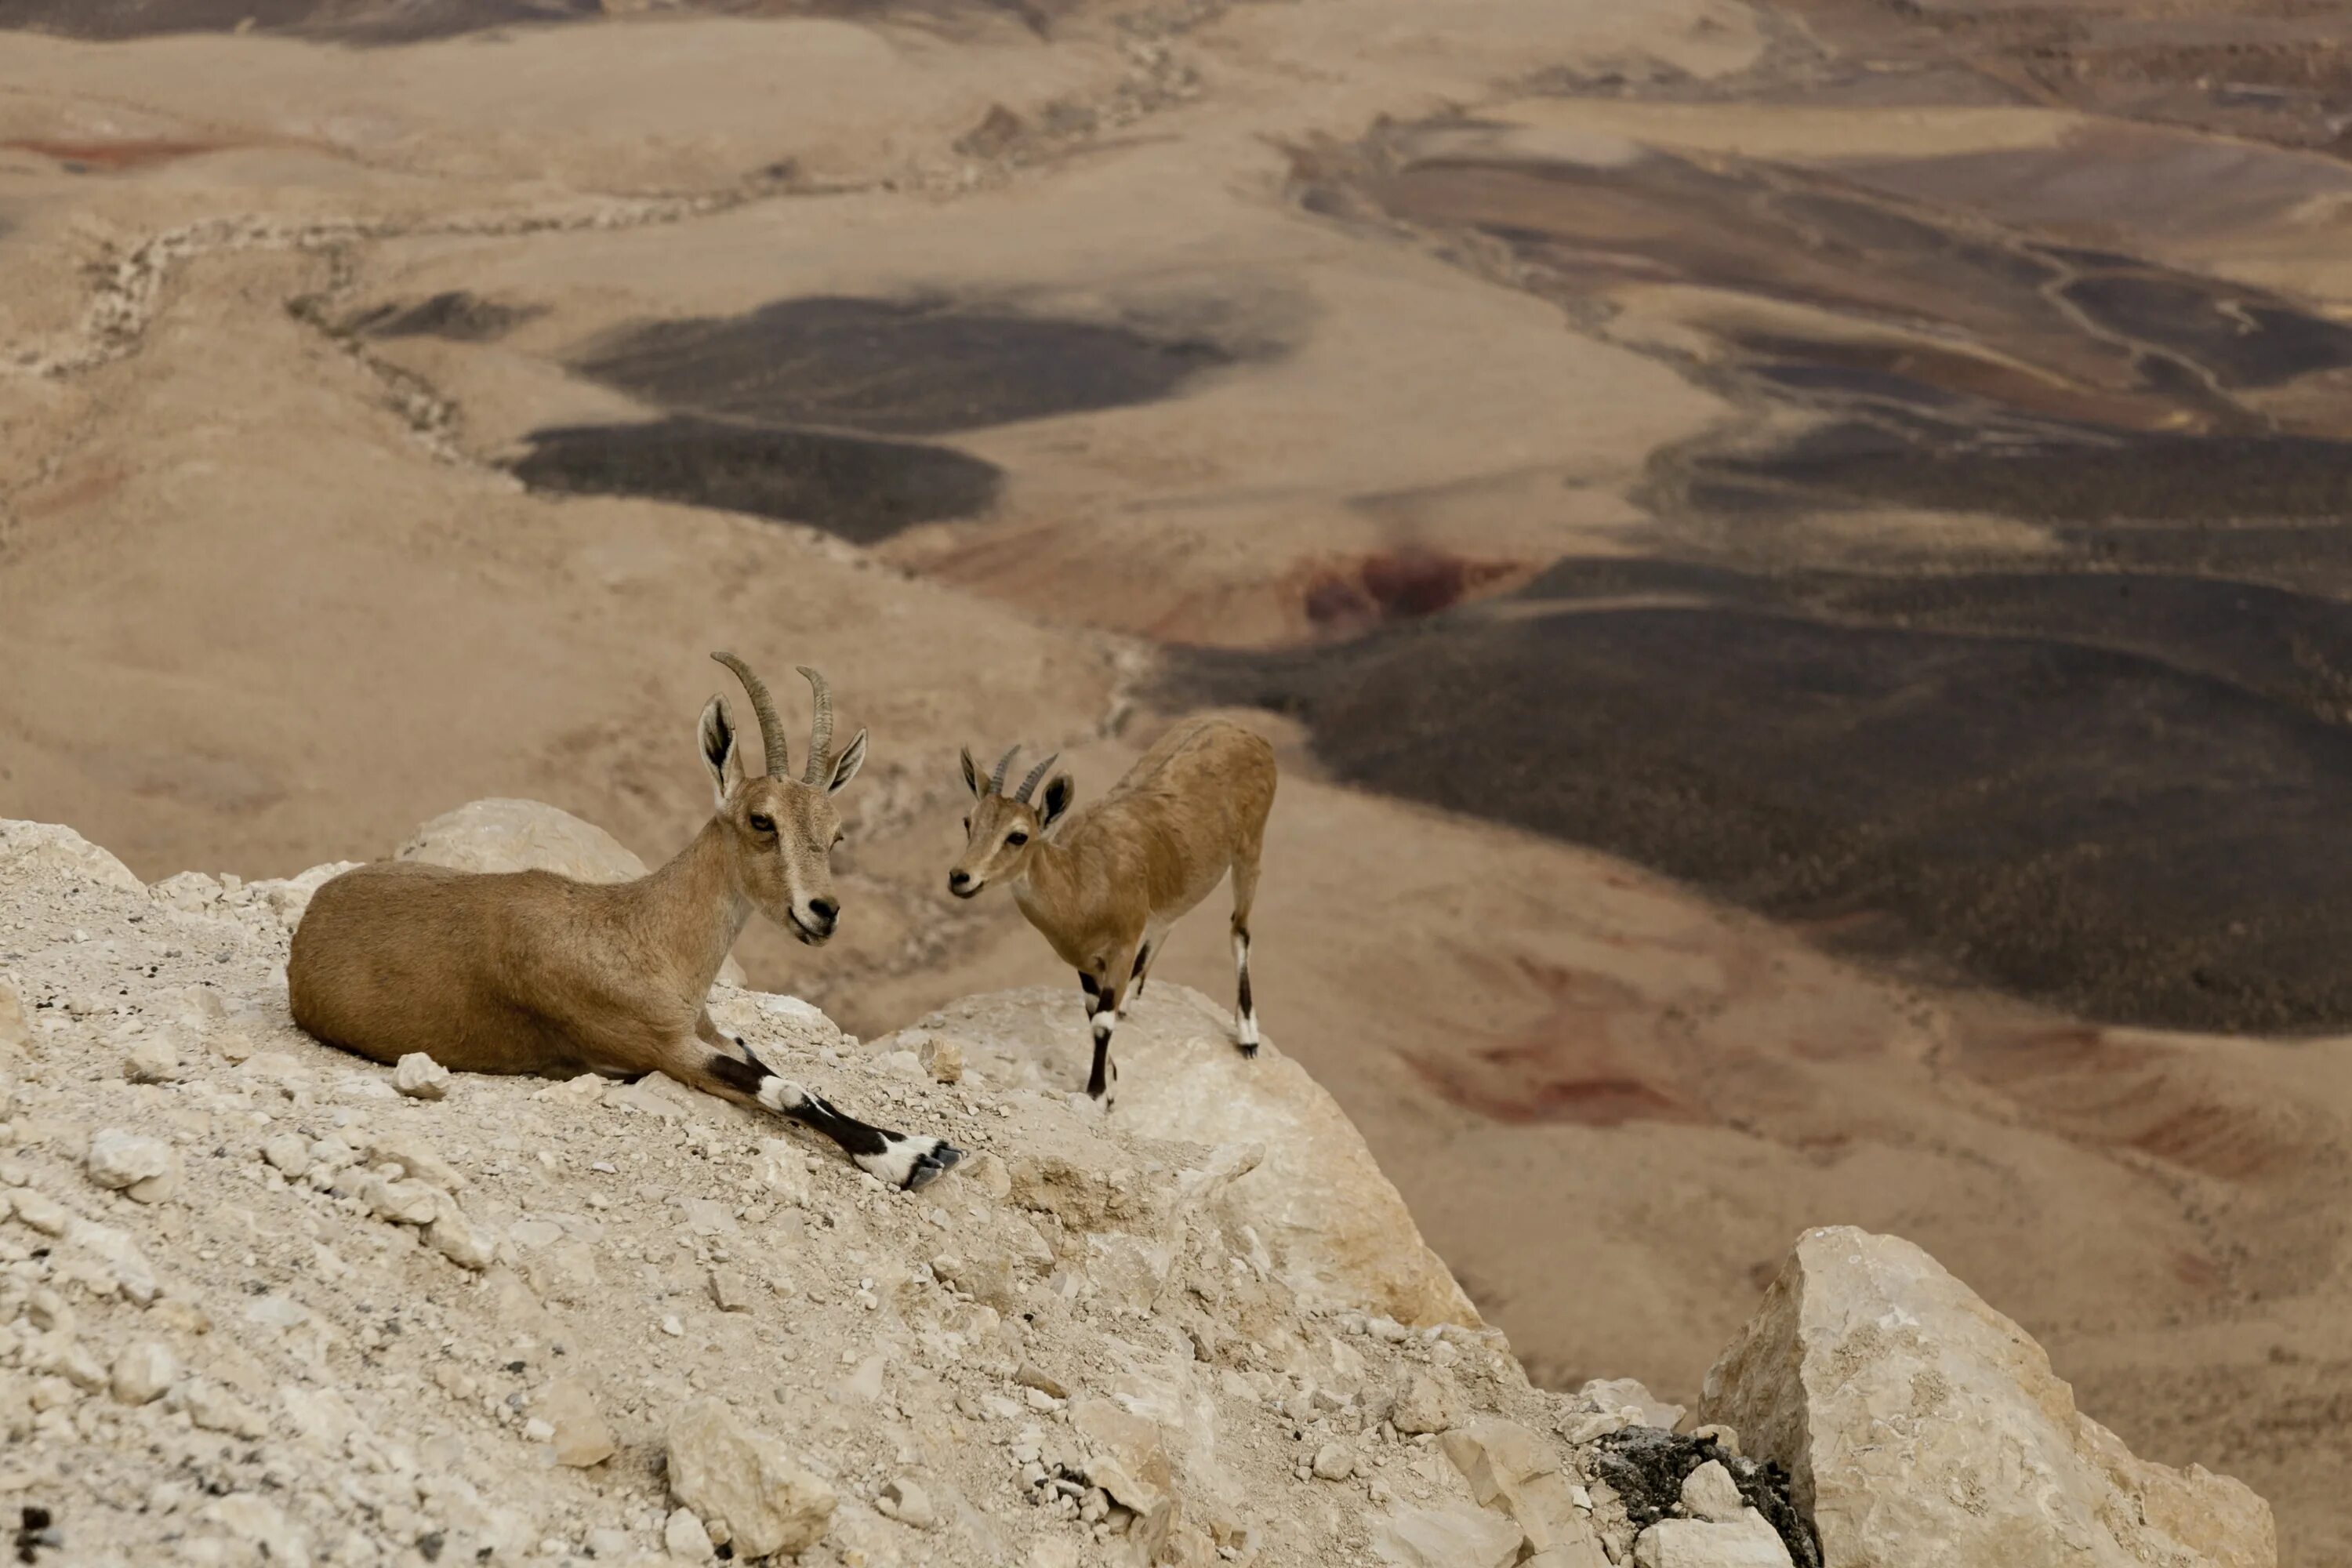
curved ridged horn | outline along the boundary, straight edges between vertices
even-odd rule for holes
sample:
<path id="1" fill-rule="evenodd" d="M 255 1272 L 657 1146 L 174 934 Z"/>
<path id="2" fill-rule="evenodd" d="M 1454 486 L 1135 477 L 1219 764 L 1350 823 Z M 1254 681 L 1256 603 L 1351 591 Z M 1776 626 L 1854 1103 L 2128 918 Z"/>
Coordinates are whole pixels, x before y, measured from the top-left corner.
<path id="1" fill-rule="evenodd" d="M 827 683 L 820 672 L 808 667 L 795 667 L 813 689 L 814 714 L 811 736 L 811 749 L 803 782 L 812 784 L 823 784 L 820 774 L 828 764 L 834 723 L 833 705 Z"/>
<path id="2" fill-rule="evenodd" d="M 1016 742 L 1000 760 L 992 773 L 990 783 L 991 792 L 1000 795 L 1003 793 L 1006 773 L 1014 757 L 1021 748 Z"/>
<path id="3" fill-rule="evenodd" d="M 1031 794 L 1059 756 L 1056 752 L 1036 764 L 1028 773 L 1013 797 L 1017 802 L 1029 803 Z"/>
<path id="4" fill-rule="evenodd" d="M 736 674 L 750 697 L 761 731 L 766 760 L 766 773 L 781 778 L 789 774 L 788 742 L 771 696 L 762 680 L 745 664 L 730 652 L 714 652 L 711 657 Z"/>

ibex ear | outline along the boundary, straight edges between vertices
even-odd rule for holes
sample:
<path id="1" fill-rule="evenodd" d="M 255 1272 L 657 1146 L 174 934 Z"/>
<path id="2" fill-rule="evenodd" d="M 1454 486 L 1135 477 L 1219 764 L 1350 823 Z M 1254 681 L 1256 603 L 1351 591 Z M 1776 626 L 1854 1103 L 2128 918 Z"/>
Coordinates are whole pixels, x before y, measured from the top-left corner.
<path id="1" fill-rule="evenodd" d="M 702 712 L 698 727 L 698 740 L 704 759 L 713 779 L 717 803 L 723 806 L 728 792 L 726 770 L 734 750 L 734 729 L 723 698 L 714 696 Z"/>
<path id="2" fill-rule="evenodd" d="M 1040 820 L 1041 829 L 1049 829 L 1066 813 L 1075 797 L 1075 784 L 1070 774 L 1065 773 L 1055 775 L 1045 787 Z"/>
<path id="3" fill-rule="evenodd" d="M 827 793 L 837 793 L 848 784 L 861 768 L 866 753 L 866 731 L 861 729 L 835 764 Z"/>
<path id="4" fill-rule="evenodd" d="M 986 794 L 982 777 L 968 746 L 961 749 L 961 763 L 962 776 L 971 794 L 977 798 Z"/>

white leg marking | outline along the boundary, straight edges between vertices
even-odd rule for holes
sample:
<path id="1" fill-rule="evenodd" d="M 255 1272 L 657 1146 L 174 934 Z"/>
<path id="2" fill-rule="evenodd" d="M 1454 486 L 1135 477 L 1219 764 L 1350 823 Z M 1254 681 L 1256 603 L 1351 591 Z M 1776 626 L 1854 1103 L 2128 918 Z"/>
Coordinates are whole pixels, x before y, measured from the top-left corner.
<path id="1" fill-rule="evenodd" d="M 942 1147 L 942 1140 L 928 1135 L 898 1135 L 885 1133 L 889 1144 L 882 1152 L 853 1156 L 854 1163 L 890 1186 L 902 1189 L 908 1185 L 919 1163 Z"/>
<path id="2" fill-rule="evenodd" d="M 757 1100 L 762 1106 L 780 1113 L 787 1113 L 806 1104 L 809 1099 L 807 1092 L 797 1085 L 777 1077 L 770 1076 L 762 1080 L 756 1093 Z"/>
<path id="3" fill-rule="evenodd" d="M 1245 1048 L 1257 1047 L 1260 1042 L 1253 999 L 1247 1005 L 1237 1007 L 1237 1042 Z M 1232 940 L 1236 969 L 1236 982 L 1244 995 L 1248 994 L 1247 975 L 1249 940 L 1244 933 L 1234 931 Z"/>

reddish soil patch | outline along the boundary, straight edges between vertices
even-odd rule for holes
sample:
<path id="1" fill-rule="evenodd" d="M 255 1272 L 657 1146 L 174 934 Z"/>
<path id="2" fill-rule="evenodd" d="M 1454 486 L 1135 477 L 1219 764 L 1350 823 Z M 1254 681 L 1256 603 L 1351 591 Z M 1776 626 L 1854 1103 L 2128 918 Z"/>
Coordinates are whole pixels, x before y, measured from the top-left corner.
<path id="1" fill-rule="evenodd" d="M 1641 1067 L 1659 1051 L 1655 1040 L 1633 1047 L 1619 1039 L 1616 1026 L 1644 1018 L 1639 999 L 1612 981 L 1518 959 L 1506 967 L 1524 981 L 1532 982 L 1545 996 L 1546 1015 L 1508 1038 L 1456 1049 L 1410 1053 L 1406 1062 L 1424 1082 L 1455 1104 L 1505 1123 L 1567 1122 L 1593 1127 L 1615 1127 L 1633 1121 L 1711 1121 L 1710 1114 L 1645 1076 Z"/>
<path id="2" fill-rule="evenodd" d="M 1573 1065 L 1556 1059 L 1562 1054 L 1543 1042 L 1475 1050 L 1466 1060 L 1415 1055 L 1406 1058 L 1418 1076 L 1449 1100 L 1497 1121 L 1517 1125 L 1559 1121 L 1607 1129 L 1635 1121 L 1702 1121 L 1706 1116 L 1641 1079 L 1620 1076 L 1578 1077 Z"/>
<path id="3" fill-rule="evenodd" d="M 220 150 L 221 144 L 155 139 L 137 140 L 86 141 L 19 139 L 0 143 L 0 147 L 31 153 L 66 163 L 109 171 L 134 168 Z"/>
<path id="4" fill-rule="evenodd" d="M 1300 591 L 1301 604 L 1310 622 L 1325 632 L 1350 634 L 1387 622 L 1421 616 L 1451 607 L 1465 599 L 1497 590 L 1525 576 L 1529 569 L 1520 563 L 1475 560 L 1415 545 L 1394 550 L 1375 552 L 1353 561 L 1312 569 Z"/>

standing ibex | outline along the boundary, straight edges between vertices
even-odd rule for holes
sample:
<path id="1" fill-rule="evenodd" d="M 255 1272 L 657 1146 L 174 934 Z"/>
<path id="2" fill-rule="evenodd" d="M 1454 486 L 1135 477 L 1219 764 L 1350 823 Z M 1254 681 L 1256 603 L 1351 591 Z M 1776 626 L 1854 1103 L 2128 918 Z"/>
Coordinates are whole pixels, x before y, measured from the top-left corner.
<path id="1" fill-rule="evenodd" d="M 1009 881 L 1021 911 L 1078 974 L 1091 1020 L 1094 1049 L 1087 1094 L 1107 1106 L 1117 1075 L 1108 1047 L 1131 986 L 1139 994 L 1170 927 L 1205 898 L 1230 869 L 1233 882 L 1232 941 L 1237 976 L 1236 1039 L 1244 1057 L 1256 1055 L 1258 1037 L 1248 970 L 1248 920 L 1257 883 L 1264 832 L 1277 783 L 1273 748 L 1263 737 L 1230 721 L 1202 718 L 1179 725 L 1156 743 L 1099 803 L 1070 815 L 1075 785 L 1066 773 L 1046 784 L 1041 806 L 1030 797 L 1056 758 L 1039 763 L 1010 795 L 1003 784 L 1017 745 L 983 779 L 967 748 L 961 754 L 963 778 L 978 801 L 967 827 L 968 847 L 948 876 L 950 891 L 968 900 L 992 880 Z"/>
<path id="2" fill-rule="evenodd" d="M 728 782 L 736 733 L 723 699 L 714 697 L 700 715 L 699 743 L 716 788 L 717 812 L 695 839 L 664 867 L 632 883 L 593 886 L 543 870 L 478 875 L 414 862 L 374 863 L 331 879 L 317 890 L 294 933 L 287 975 L 295 1020 L 317 1038 L 388 1064 L 416 1051 L 452 1069 L 502 1074 L 638 1076 L 657 1070 L 688 1086 L 800 1120 L 835 1141 L 862 1169 L 898 1187 L 919 1188 L 956 1164 L 962 1152 L 935 1137 L 904 1135 L 866 1125 L 766 1068 L 740 1040 L 722 1037 L 703 1005 L 719 969 L 754 908 L 814 946 L 830 938 L 838 919 L 828 854 L 843 835 L 830 798 L 859 772 L 867 740 L 862 729 L 837 760 L 831 755 L 832 704 L 823 676 L 803 667 L 815 700 L 810 759 L 801 779 L 789 777 L 788 742 L 765 684 L 732 654 L 715 654 L 749 693 L 762 733 L 766 773 Z"/>

